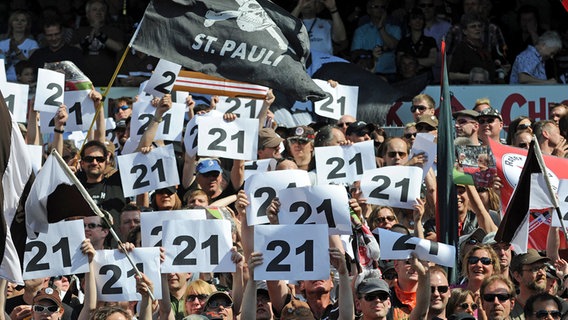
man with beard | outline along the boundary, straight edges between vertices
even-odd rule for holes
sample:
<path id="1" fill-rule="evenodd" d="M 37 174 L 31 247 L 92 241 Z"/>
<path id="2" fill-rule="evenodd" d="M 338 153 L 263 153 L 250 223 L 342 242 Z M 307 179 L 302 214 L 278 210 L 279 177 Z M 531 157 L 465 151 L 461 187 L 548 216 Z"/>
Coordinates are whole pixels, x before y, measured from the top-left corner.
<path id="1" fill-rule="evenodd" d="M 449 284 L 446 271 L 442 268 L 438 266 L 432 266 L 429 268 L 430 276 L 430 287 L 431 291 L 430 304 L 426 320 L 442 319 L 446 319 L 446 306 L 451 295 L 449 288 Z"/>
<path id="2" fill-rule="evenodd" d="M 185 304 L 184 295 L 186 291 L 188 279 L 190 279 L 192 275 L 191 273 L 168 273 L 167 278 L 169 291 L 172 311 L 176 320 L 182 320 L 185 316 Z"/>
<path id="3" fill-rule="evenodd" d="M 523 319 L 518 316 L 516 317 L 512 317 L 511 310 L 517 307 L 515 299 L 515 289 L 513 284 L 510 280 L 499 275 L 493 275 L 483 281 L 480 289 L 482 302 L 482 312 L 484 312 L 487 320 Z M 521 307 L 521 316 L 523 311 Z M 483 318 L 481 315 L 479 318 Z"/>
<path id="4" fill-rule="evenodd" d="M 519 284 L 519 293 L 516 299 L 515 305 L 511 313 L 511 318 L 521 318 L 523 314 L 523 308 L 529 298 L 534 295 L 545 291 L 547 282 L 546 279 L 546 267 L 545 263 L 551 260 L 547 257 L 542 256 L 533 248 L 527 250 L 527 253 L 518 255 L 512 259 L 511 266 L 512 275 Z"/>

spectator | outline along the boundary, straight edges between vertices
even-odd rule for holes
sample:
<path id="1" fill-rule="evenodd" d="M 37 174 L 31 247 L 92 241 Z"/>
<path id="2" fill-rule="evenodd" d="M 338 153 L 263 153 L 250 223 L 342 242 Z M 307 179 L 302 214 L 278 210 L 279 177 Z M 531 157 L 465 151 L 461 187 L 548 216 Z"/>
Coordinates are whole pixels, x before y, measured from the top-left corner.
<path id="1" fill-rule="evenodd" d="M 480 145 L 478 135 L 479 128 L 479 124 L 477 120 L 479 113 L 474 110 L 466 110 L 468 109 L 459 111 L 452 113 L 455 120 L 455 127 L 456 137 L 463 137 L 469 139 L 471 145 Z"/>
<path id="2" fill-rule="evenodd" d="M 108 248 L 104 245 L 109 234 L 109 227 L 107 223 L 103 221 L 102 217 L 96 216 L 88 216 L 83 218 L 85 231 L 85 237 L 90 240 L 95 250 L 102 250 Z"/>
<path id="3" fill-rule="evenodd" d="M 448 301 L 446 309 L 446 316 L 450 317 L 449 316 L 460 313 L 467 313 L 474 316 L 479 306 L 474 300 L 474 296 L 472 292 L 466 289 L 456 288 L 451 291 L 451 295 Z"/>
<path id="4" fill-rule="evenodd" d="M 400 40 L 396 49 L 397 53 L 397 61 L 399 61 L 402 55 L 407 54 L 417 58 L 419 64 L 418 73 L 425 72 L 431 72 L 432 68 L 436 61 L 437 48 L 437 44 L 434 38 L 424 35 L 425 20 L 423 11 L 419 9 L 413 9 L 410 13 L 408 22 L 409 28 L 409 34 Z"/>
<path id="5" fill-rule="evenodd" d="M 524 131 L 520 131 L 515 134 L 515 137 L 512 146 L 528 150 L 532 139 L 532 134 L 528 132 Z"/>
<path id="6" fill-rule="evenodd" d="M 553 31 L 547 31 L 540 36 L 537 42 L 534 46 L 530 45 L 516 57 L 515 62 L 512 68 L 510 80 L 510 84 L 553 84 L 558 83 L 556 79 L 547 75 L 545 68 L 545 61 L 552 58 L 562 47 L 562 43 L 558 34 Z"/>
<path id="7" fill-rule="evenodd" d="M 475 102 L 473 110 L 479 112 L 483 111 L 485 109 L 491 108 L 491 104 L 489 98 L 480 98 L 475 101 Z"/>
<path id="8" fill-rule="evenodd" d="M 489 73 L 486 69 L 479 67 L 472 67 L 469 73 L 469 80 L 468 84 L 473 85 L 484 85 L 489 84 L 491 83 Z"/>
<path id="9" fill-rule="evenodd" d="M 490 231 L 483 239 L 482 243 L 485 244 L 490 245 L 497 255 L 499 259 L 499 263 L 502 276 L 506 278 L 511 279 L 510 267 L 512 259 L 512 248 L 510 243 L 503 242 L 501 241 L 497 242 L 494 238 L 496 233 Z"/>
<path id="10" fill-rule="evenodd" d="M 424 115 L 419 116 L 416 122 L 416 128 L 418 133 L 428 133 L 437 136 L 438 121 L 436 117 L 433 115 L 428 115 L 424 114 Z"/>
<path id="11" fill-rule="evenodd" d="M 342 115 L 338 121 L 337 121 L 336 125 L 345 135 L 347 127 L 351 124 L 357 121 L 356 118 L 350 115 Z"/>
<path id="12" fill-rule="evenodd" d="M 390 291 L 388 285 L 384 280 L 380 279 L 378 275 L 369 275 L 369 278 L 365 278 L 356 286 L 356 307 L 362 314 L 362 319 L 369 319 L 386 320 L 388 314 L 390 314 L 392 303 L 389 295 Z"/>
<path id="13" fill-rule="evenodd" d="M 416 139 L 417 130 L 416 129 L 416 124 L 415 122 L 412 122 L 408 123 L 404 126 L 403 137 L 402 137 L 407 143 L 411 148 L 413 146 L 412 145 Z"/>
<path id="14" fill-rule="evenodd" d="M 343 145 L 347 143 L 345 136 L 342 130 L 337 127 L 328 125 L 323 127 L 319 129 L 315 137 L 314 144 L 315 147 L 328 146 L 334 146 Z"/>
<path id="15" fill-rule="evenodd" d="M 151 202 L 152 208 L 156 211 L 165 211 L 178 210 L 182 208 L 181 200 L 177 194 L 177 186 L 171 186 L 164 188 L 156 189 L 151 198 Z"/>
<path id="16" fill-rule="evenodd" d="M 474 296 L 478 296 L 483 292 L 482 287 L 482 283 L 492 275 L 496 275 L 500 273 L 500 267 L 495 253 L 491 247 L 487 245 L 474 245 L 465 256 L 462 267 L 462 273 L 467 279 L 466 289 L 467 289 L 474 293 Z"/>
<path id="17" fill-rule="evenodd" d="M 370 18 L 370 22 L 357 28 L 354 35 L 351 47 L 351 51 L 360 49 L 369 50 L 373 50 L 373 54 L 377 60 L 375 69 L 375 73 L 386 75 L 384 76 L 396 74 L 395 54 L 395 50 L 401 37 L 401 32 L 400 27 L 387 23 L 387 10 L 388 0 L 367 0 L 367 12 Z"/>
<path id="18" fill-rule="evenodd" d="M 567 114 L 568 114 L 568 100 L 566 100 L 560 103 L 555 103 L 550 107 L 549 112 L 549 119 L 552 120 L 558 124 L 559 124 L 559 122 L 560 118 Z"/>
<path id="19" fill-rule="evenodd" d="M 313 142 L 315 137 L 315 131 L 311 128 L 307 126 L 299 126 L 292 129 L 287 139 L 288 148 L 288 152 L 294 159 L 299 169 L 309 171 L 314 168 L 310 168 L 310 164 L 312 161 L 314 150 Z"/>
<path id="20" fill-rule="evenodd" d="M 534 121 L 530 118 L 526 116 L 520 116 L 511 121 L 511 122 L 508 127 L 507 132 L 506 144 L 508 145 L 512 145 L 513 143 L 513 139 L 518 132 L 525 132 L 532 133 L 532 129 L 531 126 L 533 122 Z"/>
<path id="21" fill-rule="evenodd" d="M 433 0 L 418 0 L 415 5 L 424 12 L 425 22 L 424 35 L 429 36 L 435 39 L 439 50 L 440 50 L 441 46 L 442 39 L 447 33 L 451 27 L 451 24 L 442 18 L 438 17 Z M 435 64 L 432 69 L 435 84 L 440 81 L 441 60 L 438 55 Z"/>
<path id="22" fill-rule="evenodd" d="M 550 120 L 543 120 L 536 122 L 533 126 L 534 134 L 538 141 L 541 150 L 543 154 L 556 156 L 561 157 L 565 157 L 568 147 L 566 144 L 566 139 L 560 134 L 560 130 L 558 126 L 554 121 Z"/>
<path id="23" fill-rule="evenodd" d="M 72 46 L 65 42 L 63 31 L 63 27 L 60 21 L 55 20 L 52 20 L 44 22 L 43 27 L 44 37 L 45 35 L 46 46 L 38 49 L 31 55 L 29 61 L 37 68 L 43 68 L 45 63 L 64 61 L 71 61 L 80 69 L 84 69 L 82 59 L 83 59 L 81 51 L 77 48 Z"/>
<path id="24" fill-rule="evenodd" d="M 431 298 L 428 313 L 427 320 L 440 319 L 447 319 L 446 308 L 451 294 L 450 289 L 446 271 L 442 268 L 438 266 L 432 266 L 429 268 L 430 278 Z"/>
<path id="25" fill-rule="evenodd" d="M 233 300 L 230 295 L 221 291 L 217 291 L 209 295 L 204 305 L 202 314 L 207 316 L 210 319 L 217 319 L 230 320 L 234 319 L 233 316 Z"/>
<path id="26" fill-rule="evenodd" d="M 415 57 L 409 54 L 403 53 L 397 60 L 397 73 L 395 78 L 390 81 L 392 84 L 397 82 L 411 79 L 417 76 L 419 71 L 419 60 Z M 432 72 L 429 69 L 428 72 Z"/>
<path id="27" fill-rule="evenodd" d="M 384 143 L 385 149 L 384 147 L 383 161 L 385 166 L 398 165 L 405 165 L 408 159 L 409 148 L 405 140 L 395 137 L 387 139 Z"/>
<path id="28" fill-rule="evenodd" d="M 534 46 L 538 41 L 539 35 L 543 34 L 545 30 L 542 27 L 540 22 L 538 9 L 531 5 L 526 4 L 518 8 L 517 13 L 517 22 L 521 32 L 513 32 L 507 36 L 509 46 L 508 55 L 511 59 L 515 59 L 519 54 L 529 46 Z"/>
<path id="29" fill-rule="evenodd" d="M 281 158 L 280 149 L 281 144 L 284 140 L 271 128 L 261 128 L 259 132 L 258 144 L 257 159 L 266 159 L 275 158 L 273 159 Z"/>
<path id="30" fill-rule="evenodd" d="M 367 223 L 370 230 L 375 230 L 376 228 L 380 228 L 390 230 L 392 226 L 398 223 L 398 219 L 395 213 L 393 208 L 386 206 L 376 206 L 371 212 L 367 219 Z"/>
<path id="31" fill-rule="evenodd" d="M 120 217 L 120 227 L 119 231 L 121 236 L 124 241 L 127 237 L 131 230 L 140 225 L 140 216 L 141 208 L 135 205 L 136 204 L 128 203 L 122 210 Z"/>
<path id="32" fill-rule="evenodd" d="M 185 299 L 185 315 L 199 314 L 203 313 L 205 305 L 209 298 L 216 290 L 214 286 L 200 279 L 196 279 L 198 280 L 193 281 L 188 285 L 184 295 Z"/>
<path id="33" fill-rule="evenodd" d="M 515 316 L 511 312 L 514 306 L 516 306 L 515 295 L 515 288 L 511 281 L 499 275 L 494 275 L 483 281 L 481 288 L 481 297 L 483 310 L 488 320 L 515 319 Z"/>
<path id="34" fill-rule="evenodd" d="M 524 313 L 525 319 L 530 320 L 534 320 L 547 318 L 547 319 L 551 318 L 557 320 L 561 318 L 562 314 L 562 303 L 560 299 L 556 296 L 548 293 L 541 293 L 532 296 L 528 299 L 524 308 Z"/>
<path id="35" fill-rule="evenodd" d="M 519 283 L 519 293 L 515 300 L 515 305 L 511 313 L 511 317 L 517 317 L 523 315 L 523 307 L 526 306 L 528 299 L 535 294 L 542 293 L 546 290 L 546 267 L 545 263 L 551 260 L 547 257 L 542 257 L 535 249 L 529 248 L 526 253 L 517 255 L 512 259 L 510 268 L 514 279 Z"/>
<path id="36" fill-rule="evenodd" d="M 134 100 L 130 97 L 123 96 L 117 99 L 112 99 L 111 102 L 112 107 L 111 108 L 114 120 L 117 122 L 121 120 L 125 120 L 131 117 Z"/>
<path id="37" fill-rule="evenodd" d="M 357 122 L 353 123 L 346 129 L 346 138 L 350 141 L 354 143 L 371 140 L 370 134 L 375 131 L 376 127 L 373 123 L 366 123 L 362 121 Z"/>
<path id="38" fill-rule="evenodd" d="M 10 82 L 16 82 L 17 80 L 15 69 L 15 65 L 20 61 L 28 60 L 28 59 L 38 47 L 38 43 L 33 39 L 31 34 L 32 18 L 30 13 L 24 10 L 16 10 L 10 14 L 8 21 L 8 38 L 4 40 L 0 41 L 0 54 L 5 61 L 6 80 Z"/>
<path id="39" fill-rule="evenodd" d="M 502 117 L 499 111 L 493 108 L 489 108 L 481 111 L 477 119 L 480 125 L 479 138 L 482 141 L 483 145 L 489 145 L 489 139 L 493 140 L 498 143 L 501 143 L 500 137 L 501 131 L 503 127 L 503 122 Z"/>
<path id="40" fill-rule="evenodd" d="M 435 115 L 435 102 L 433 98 L 429 95 L 425 94 L 419 94 L 412 99 L 412 104 L 410 110 L 413 115 L 415 123 L 417 121 L 419 116 L 424 115 Z"/>
<path id="41" fill-rule="evenodd" d="M 427 266 L 416 258 L 413 252 L 411 259 L 405 260 L 395 260 L 394 265 L 397 275 L 397 281 L 391 289 L 392 313 L 394 319 L 401 319 L 409 317 L 411 320 L 418 316 L 426 316 L 431 299 L 431 289 L 428 285 L 430 283 L 430 273 Z"/>

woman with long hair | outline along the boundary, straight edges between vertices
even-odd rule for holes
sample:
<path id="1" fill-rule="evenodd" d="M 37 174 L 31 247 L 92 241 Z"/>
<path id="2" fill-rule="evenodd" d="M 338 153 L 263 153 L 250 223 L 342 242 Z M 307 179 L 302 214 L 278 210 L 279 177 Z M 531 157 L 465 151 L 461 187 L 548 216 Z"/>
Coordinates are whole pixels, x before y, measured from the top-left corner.
<path id="1" fill-rule="evenodd" d="M 6 70 L 6 75 L 7 81 L 14 82 L 18 81 L 15 69 L 16 64 L 21 61 L 28 60 L 32 53 L 39 47 L 37 42 L 33 38 L 31 34 L 32 18 L 31 14 L 24 10 L 17 10 L 12 12 L 8 21 L 8 26 L 7 39 L 0 41 L 0 57 L 4 59 Z"/>

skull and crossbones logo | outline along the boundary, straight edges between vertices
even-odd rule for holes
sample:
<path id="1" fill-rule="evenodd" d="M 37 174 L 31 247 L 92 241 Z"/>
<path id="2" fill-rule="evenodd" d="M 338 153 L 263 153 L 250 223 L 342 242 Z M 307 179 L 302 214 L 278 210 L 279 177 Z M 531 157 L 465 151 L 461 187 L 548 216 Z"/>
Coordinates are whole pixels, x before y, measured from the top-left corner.
<path id="1" fill-rule="evenodd" d="M 277 42 L 280 49 L 285 50 L 288 48 L 287 43 L 276 30 L 276 25 L 272 19 L 267 14 L 260 4 L 254 0 L 234 0 L 241 6 L 236 10 L 230 10 L 219 12 L 208 10 L 205 15 L 204 27 L 211 27 L 216 22 L 235 18 L 237 25 L 242 31 L 251 32 L 266 30 Z"/>

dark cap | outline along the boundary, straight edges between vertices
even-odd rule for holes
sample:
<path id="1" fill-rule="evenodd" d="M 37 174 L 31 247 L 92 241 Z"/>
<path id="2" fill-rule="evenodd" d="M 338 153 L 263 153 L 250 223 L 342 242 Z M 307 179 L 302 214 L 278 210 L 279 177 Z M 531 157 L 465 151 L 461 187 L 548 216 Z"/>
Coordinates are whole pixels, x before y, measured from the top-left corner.
<path id="1" fill-rule="evenodd" d="M 57 304 L 59 308 L 63 308 L 63 305 L 59 296 L 59 292 L 51 287 L 41 289 L 34 297 L 33 300 L 33 304 L 34 304 L 42 300 L 48 300 L 52 301 Z"/>
<path id="2" fill-rule="evenodd" d="M 357 293 L 362 294 L 364 294 L 379 291 L 385 292 L 390 294 L 390 292 L 387 282 L 382 279 L 374 277 L 370 278 L 367 278 L 362 281 L 361 282 L 357 287 Z"/>
<path id="3" fill-rule="evenodd" d="M 457 111 L 452 114 L 453 118 L 457 118 L 459 116 L 467 116 L 477 120 L 476 118 L 480 115 L 479 114 L 477 111 L 473 110 L 465 109 L 466 110 L 461 110 Z"/>
<path id="4" fill-rule="evenodd" d="M 476 244 L 480 244 L 482 243 L 485 236 L 487 235 L 485 231 L 481 228 L 477 228 L 471 233 L 466 235 L 460 236 L 458 241 L 460 249 L 469 241 L 471 240 L 475 240 Z"/>
<path id="5" fill-rule="evenodd" d="M 294 299 L 284 306 L 282 310 L 280 320 L 316 320 L 308 304 L 305 302 L 298 300 Z"/>
<path id="6" fill-rule="evenodd" d="M 272 128 L 263 128 L 259 130 L 258 147 L 259 149 L 268 147 L 269 148 L 273 148 L 278 147 L 283 140 Z"/>
<path id="7" fill-rule="evenodd" d="M 346 135 L 356 134 L 356 135 L 360 136 L 364 136 L 365 134 L 369 134 L 369 135 L 377 128 L 374 124 L 361 121 L 357 121 L 349 125 L 346 130 Z"/>
<path id="8" fill-rule="evenodd" d="M 292 128 L 289 133 L 289 137 L 291 138 L 295 137 L 296 138 L 304 138 L 309 140 L 313 140 L 315 137 L 315 133 L 314 129 L 308 126 L 297 126 L 299 127 Z"/>
<path id="9" fill-rule="evenodd" d="M 476 318 L 470 314 L 466 312 L 459 312 L 461 313 L 456 313 L 449 316 L 448 319 L 449 320 L 476 320 Z"/>
<path id="10" fill-rule="evenodd" d="M 196 168 L 196 173 L 201 174 L 207 173 L 213 171 L 222 172 L 222 168 L 221 168 L 219 163 L 216 159 L 212 159 L 208 158 L 206 159 L 202 159 L 198 164 Z"/>
<path id="11" fill-rule="evenodd" d="M 502 122 L 502 117 L 500 113 L 497 109 L 491 108 L 487 108 L 483 110 L 482 110 L 477 117 L 477 118 L 486 117 L 496 117 L 500 119 Z"/>
<path id="12" fill-rule="evenodd" d="M 420 116 L 419 116 L 416 122 L 416 125 L 421 124 L 419 123 L 427 124 L 435 128 L 439 127 L 438 126 L 438 120 L 435 116 L 431 115 L 422 115 Z"/>
<path id="13" fill-rule="evenodd" d="M 511 270 L 517 272 L 521 271 L 523 265 L 529 265 L 538 262 L 549 262 L 550 260 L 549 258 L 540 255 L 537 250 L 531 248 L 527 250 L 527 253 L 517 255 L 512 258 L 511 265 Z"/>
<path id="14" fill-rule="evenodd" d="M 207 299 L 204 305 L 203 304 L 204 315 L 211 319 L 218 319 L 216 316 L 215 318 L 216 312 L 211 313 L 212 310 L 208 310 L 210 307 L 211 301 L 213 301 L 216 299 L 221 298 L 225 299 L 230 302 L 231 306 L 233 302 L 233 301 L 231 297 L 225 292 L 221 291 L 218 291 L 211 293 Z M 223 318 L 218 318 L 221 319 Z"/>
<path id="15" fill-rule="evenodd" d="M 178 191 L 177 190 L 175 186 L 169 186 L 169 187 L 157 189 L 156 188 L 155 193 L 165 193 L 174 194 Z"/>

